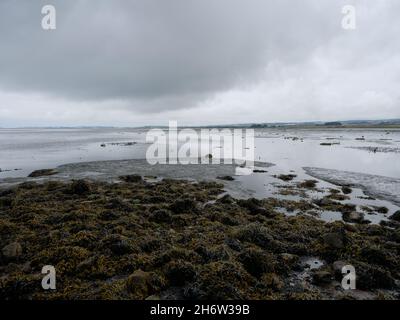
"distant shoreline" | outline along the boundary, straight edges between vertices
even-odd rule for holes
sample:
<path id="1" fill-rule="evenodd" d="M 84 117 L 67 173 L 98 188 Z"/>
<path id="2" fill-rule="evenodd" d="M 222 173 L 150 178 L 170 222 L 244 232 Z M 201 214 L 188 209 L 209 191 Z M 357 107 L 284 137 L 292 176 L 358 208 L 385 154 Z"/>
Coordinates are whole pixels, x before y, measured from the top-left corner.
<path id="1" fill-rule="evenodd" d="M 384 119 L 380 120 L 365 120 L 321 121 L 289 122 L 252 123 L 232 124 L 195 125 L 178 125 L 179 128 L 251 128 L 255 129 L 260 128 L 275 128 L 273 129 L 282 128 L 311 128 L 309 129 L 318 128 L 318 129 L 325 128 L 340 128 L 344 129 L 353 128 L 370 129 L 370 128 L 393 129 L 400 129 L 400 119 Z M 0 129 L 140 129 L 163 128 L 168 128 L 168 125 L 162 125 L 127 126 L 106 126 L 96 125 L 92 126 L 88 125 L 78 126 L 24 126 L 4 127 L 0 126 Z"/>

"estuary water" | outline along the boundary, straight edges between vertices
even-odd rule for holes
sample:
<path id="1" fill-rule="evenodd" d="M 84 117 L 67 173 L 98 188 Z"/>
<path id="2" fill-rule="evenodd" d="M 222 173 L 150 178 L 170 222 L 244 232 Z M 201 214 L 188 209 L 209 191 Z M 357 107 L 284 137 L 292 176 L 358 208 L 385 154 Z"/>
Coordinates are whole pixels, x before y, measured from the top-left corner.
<path id="1" fill-rule="evenodd" d="M 360 200 L 365 195 L 374 197 L 392 212 L 399 209 L 400 203 L 400 130 L 390 129 L 353 129 L 315 128 L 311 129 L 269 128 L 255 130 L 255 159 L 264 170 L 247 176 L 235 176 L 235 182 L 225 184 L 228 191 L 239 197 L 252 196 L 261 198 L 275 195 L 284 182 L 276 178 L 280 174 L 292 174 L 296 176 L 290 184 L 309 179 L 316 179 L 321 187 L 348 184 L 355 187 L 351 201 L 365 204 L 366 200 Z M 225 167 L 198 165 L 199 167 L 180 165 L 169 165 L 153 167 L 146 162 L 145 157 L 149 145 L 146 141 L 147 129 L 117 128 L 79 128 L 75 129 L 0 129 L 0 186 L 15 181 L 23 181 L 33 170 L 59 167 L 60 177 L 68 178 L 83 177 L 94 178 L 98 177 L 109 178 L 123 174 L 134 173 L 192 179 L 210 178 L 229 173 Z M 211 149 L 211 154 L 218 151 Z"/>

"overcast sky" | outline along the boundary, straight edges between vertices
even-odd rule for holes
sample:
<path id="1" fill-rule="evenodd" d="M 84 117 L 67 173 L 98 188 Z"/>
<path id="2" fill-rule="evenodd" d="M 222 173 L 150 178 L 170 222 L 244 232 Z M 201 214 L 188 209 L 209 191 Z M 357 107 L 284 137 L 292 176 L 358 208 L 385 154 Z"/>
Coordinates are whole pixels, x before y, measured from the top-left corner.
<path id="1" fill-rule="evenodd" d="M 128 126 L 167 124 L 170 119 L 188 125 L 292 121 L 400 118 L 400 0 L 140 0 L 45 0 L 0 0 L 0 126 L 54 126 L 105 125 Z M 58 29 L 47 32 L 41 28 L 42 6 L 48 4 L 55 5 Z M 342 7 L 348 4 L 356 6 L 356 30 L 343 30 L 342 25 Z"/>

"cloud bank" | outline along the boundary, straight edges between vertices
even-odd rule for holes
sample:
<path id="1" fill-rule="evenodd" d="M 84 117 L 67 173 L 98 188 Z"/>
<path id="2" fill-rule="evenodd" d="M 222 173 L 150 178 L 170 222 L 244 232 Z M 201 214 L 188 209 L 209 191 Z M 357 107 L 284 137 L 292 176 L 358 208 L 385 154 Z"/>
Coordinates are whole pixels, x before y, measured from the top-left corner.
<path id="1" fill-rule="evenodd" d="M 3 0 L 0 4 L 0 126 L 37 125 L 128 125 L 162 124 L 171 119 L 190 124 L 384 118 L 400 118 L 400 40 L 399 2 L 395 0 L 332 1 L 326 0 L 307 0 L 301 1 L 279 0 L 170 0 L 126 1 L 122 0 L 28 1 Z M 41 28 L 41 7 L 47 4 L 53 4 L 57 11 L 57 30 L 45 31 Z M 347 4 L 355 5 L 357 15 L 357 29 L 352 31 L 341 29 L 342 7 Z"/>

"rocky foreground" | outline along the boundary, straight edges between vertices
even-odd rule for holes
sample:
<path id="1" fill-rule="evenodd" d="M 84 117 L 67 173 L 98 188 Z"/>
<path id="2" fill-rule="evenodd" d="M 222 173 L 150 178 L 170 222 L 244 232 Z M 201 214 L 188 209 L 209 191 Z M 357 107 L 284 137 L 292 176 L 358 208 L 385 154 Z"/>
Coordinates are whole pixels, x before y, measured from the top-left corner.
<path id="1" fill-rule="evenodd" d="M 120 183 L 90 182 L 82 180 L 70 182 L 23 183 L 13 189 L 0 192 L 0 299 L 398 299 L 400 272 L 400 223 L 395 220 L 384 225 L 339 222 L 327 223 L 308 215 L 287 216 L 278 212 L 278 208 L 310 210 L 316 206 L 310 200 L 292 201 L 273 198 L 238 200 L 223 194 L 223 185 L 215 182 L 192 182 L 176 180 L 166 180 L 150 183 L 137 176 L 125 176 Z M 46 265 L 53 265 L 56 269 L 57 289 L 48 291 L 41 289 L 42 269 Z M 345 290 L 341 288 L 342 265 L 352 264 L 356 270 L 356 290 Z M 354 214 L 348 206 L 327 199 L 317 204 L 322 208 L 339 210 L 351 218 Z"/>

